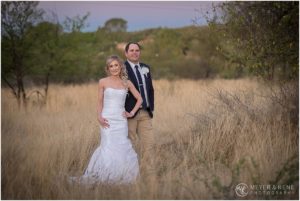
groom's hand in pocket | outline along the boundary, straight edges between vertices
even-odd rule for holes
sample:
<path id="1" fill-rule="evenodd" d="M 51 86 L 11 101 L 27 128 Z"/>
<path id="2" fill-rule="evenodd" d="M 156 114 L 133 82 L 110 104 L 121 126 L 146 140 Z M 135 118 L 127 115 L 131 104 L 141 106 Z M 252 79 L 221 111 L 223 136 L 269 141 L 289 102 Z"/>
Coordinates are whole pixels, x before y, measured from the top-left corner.
<path id="1" fill-rule="evenodd" d="M 98 120 L 100 124 L 103 128 L 109 128 L 108 120 L 102 117 L 99 117 Z"/>

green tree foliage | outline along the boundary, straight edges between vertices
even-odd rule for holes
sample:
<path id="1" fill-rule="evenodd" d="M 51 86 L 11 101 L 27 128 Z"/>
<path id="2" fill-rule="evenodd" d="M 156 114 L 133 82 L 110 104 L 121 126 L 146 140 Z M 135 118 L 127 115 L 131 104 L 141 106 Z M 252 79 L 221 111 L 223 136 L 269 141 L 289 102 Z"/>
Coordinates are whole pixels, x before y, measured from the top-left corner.
<path id="1" fill-rule="evenodd" d="M 2 25 L 1 27 L 2 45 L 2 49 L 1 53 L 2 57 L 2 74 L 1 79 L 11 88 L 12 92 L 17 99 L 20 107 L 22 102 L 26 104 L 26 93 L 24 85 L 24 78 L 28 73 L 28 67 L 25 62 L 27 58 L 28 54 L 28 50 L 32 47 L 32 40 L 26 40 L 28 34 L 28 30 L 35 24 L 41 20 L 42 20 L 43 11 L 38 9 L 37 8 L 38 2 L 32 2 L 28 1 L 24 2 L 20 1 L 16 2 L 17 1 L 8 2 L 10 1 L 1 2 L 1 21 Z"/>
<path id="2" fill-rule="evenodd" d="M 299 27 L 299 2 L 279 2 L 281 1 L 271 2 L 266 1 L 262 2 L 256 1 L 254 2 L 225 2 L 218 6 L 219 17 L 210 20 L 210 24 L 219 34 L 223 39 L 218 47 L 225 57 L 233 63 L 237 64 L 241 68 L 247 68 L 252 72 L 269 80 L 278 79 L 294 79 L 298 78 L 298 71 Z"/>
<path id="3" fill-rule="evenodd" d="M 71 32 L 80 32 L 89 25 L 86 22 L 90 14 L 89 11 L 86 15 L 82 16 L 82 17 L 78 15 L 74 17 L 70 18 L 71 17 L 66 17 L 66 18 L 63 23 L 64 25 L 65 30 Z"/>
<path id="4" fill-rule="evenodd" d="M 127 30 L 127 21 L 121 18 L 112 18 L 105 22 L 104 29 L 109 32 L 126 32 Z"/>
<path id="5" fill-rule="evenodd" d="M 49 69 L 53 68 L 58 64 L 54 61 L 56 56 L 61 55 L 57 53 L 61 47 L 59 43 L 63 33 L 62 28 L 59 24 L 54 24 L 50 22 L 42 22 L 36 26 L 31 28 L 28 35 L 27 40 L 32 40 L 33 46 L 29 51 L 32 59 L 30 60 L 31 72 L 33 74 L 40 75 L 42 76 L 49 72 Z M 39 55 L 38 58 L 34 56 Z"/>
<path id="6" fill-rule="evenodd" d="M 220 55 L 214 46 L 215 42 L 209 31 L 208 27 L 205 26 L 201 27 L 193 26 L 189 27 L 174 29 L 161 28 L 156 30 L 144 39 L 151 42 L 146 43 L 143 51 L 142 52 L 142 58 L 144 59 L 155 67 L 153 73 L 155 78 L 168 78 L 172 79 L 181 78 L 189 78 L 193 79 L 206 78 L 212 78 L 216 76 L 219 65 L 224 65 L 220 61 Z"/>
<path id="7" fill-rule="evenodd" d="M 31 28 L 28 32 L 27 40 L 32 41 L 33 45 L 28 51 L 30 58 L 26 60 L 30 69 L 30 74 L 33 81 L 37 84 L 45 84 L 44 92 L 45 100 L 47 100 L 47 95 L 49 83 L 50 75 L 53 75 L 53 72 L 58 72 L 62 59 L 63 55 L 62 46 L 62 42 L 61 37 L 63 33 L 63 27 L 58 23 L 55 24 L 50 22 L 42 22 L 35 26 Z"/>
<path id="8" fill-rule="evenodd" d="M 211 32 L 207 26 L 198 26 L 200 27 L 195 27 L 188 32 L 183 35 L 185 43 L 183 49 L 185 52 L 186 57 L 193 60 L 193 57 L 196 62 L 195 68 L 193 74 L 199 75 L 195 78 L 210 78 L 222 73 L 220 67 L 224 65 L 224 60 L 222 56 L 216 49 L 217 44 L 219 43 L 217 35 L 218 33 Z"/>
<path id="9" fill-rule="evenodd" d="M 2 46 L 2 79 L 6 80 L 9 85 L 20 71 L 14 69 L 23 69 L 25 73 L 20 77 L 27 75 L 26 79 L 32 80 L 36 83 L 45 84 L 47 90 L 47 84 L 51 79 L 51 82 L 76 83 L 92 80 L 97 80 L 105 75 L 104 67 L 107 56 L 118 53 L 125 60 L 123 45 L 129 41 L 138 41 L 142 46 L 142 61 L 150 65 L 152 70 L 152 75 L 154 79 L 166 78 L 170 79 L 185 78 L 195 79 L 220 77 L 225 78 L 237 78 L 254 73 L 270 79 L 278 78 L 291 79 L 297 77 L 298 61 L 298 17 L 297 2 L 225 2 L 220 8 L 222 12 L 217 12 L 218 16 L 210 19 L 209 26 L 193 26 L 174 29 L 162 28 L 131 32 L 126 32 L 127 22 L 121 19 L 108 20 L 104 27 L 94 32 L 80 32 L 85 25 L 86 17 L 78 17 L 82 23 L 76 23 L 77 18 L 68 18 L 72 28 L 66 32 L 66 26 L 55 20 L 51 22 L 31 23 L 26 30 L 21 42 L 18 38 L 18 32 L 16 28 L 7 29 L 11 35 L 3 31 Z M 19 65 L 20 54 L 22 59 L 21 65 Z M 13 55 L 13 49 L 19 56 Z"/>

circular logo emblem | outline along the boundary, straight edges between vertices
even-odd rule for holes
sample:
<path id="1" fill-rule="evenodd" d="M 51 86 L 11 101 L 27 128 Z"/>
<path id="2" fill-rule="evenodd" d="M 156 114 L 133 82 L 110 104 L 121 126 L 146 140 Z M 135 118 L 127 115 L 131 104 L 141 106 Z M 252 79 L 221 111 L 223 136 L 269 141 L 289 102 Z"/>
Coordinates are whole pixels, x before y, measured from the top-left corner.
<path id="1" fill-rule="evenodd" d="M 243 197 L 247 196 L 248 192 L 248 187 L 245 183 L 241 183 L 237 185 L 235 189 L 236 194 L 241 197 Z"/>

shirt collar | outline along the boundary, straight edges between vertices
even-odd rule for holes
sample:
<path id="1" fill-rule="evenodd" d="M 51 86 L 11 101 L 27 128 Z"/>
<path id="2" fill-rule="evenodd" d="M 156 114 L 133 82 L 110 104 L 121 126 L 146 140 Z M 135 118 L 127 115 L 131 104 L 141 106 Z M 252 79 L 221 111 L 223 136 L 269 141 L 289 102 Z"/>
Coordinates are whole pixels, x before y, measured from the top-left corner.
<path id="1" fill-rule="evenodd" d="M 138 65 L 140 68 L 140 63 L 136 64 L 135 64 L 128 60 L 127 60 L 130 65 L 134 70 L 135 66 L 136 65 Z"/>

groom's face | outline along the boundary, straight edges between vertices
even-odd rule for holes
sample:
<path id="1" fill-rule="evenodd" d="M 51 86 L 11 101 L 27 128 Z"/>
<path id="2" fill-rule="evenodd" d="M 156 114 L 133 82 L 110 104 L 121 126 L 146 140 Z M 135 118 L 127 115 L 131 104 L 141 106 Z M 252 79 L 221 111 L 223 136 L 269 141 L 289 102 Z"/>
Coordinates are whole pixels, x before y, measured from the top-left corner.
<path id="1" fill-rule="evenodd" d="M 130 45 L 127 52 L 125 52 L 125 54 L 128 60 L 134 63 L 138 63 L 139 62 L 140 52 L 139 46 L 135 44 L 130 44 Z"/>

